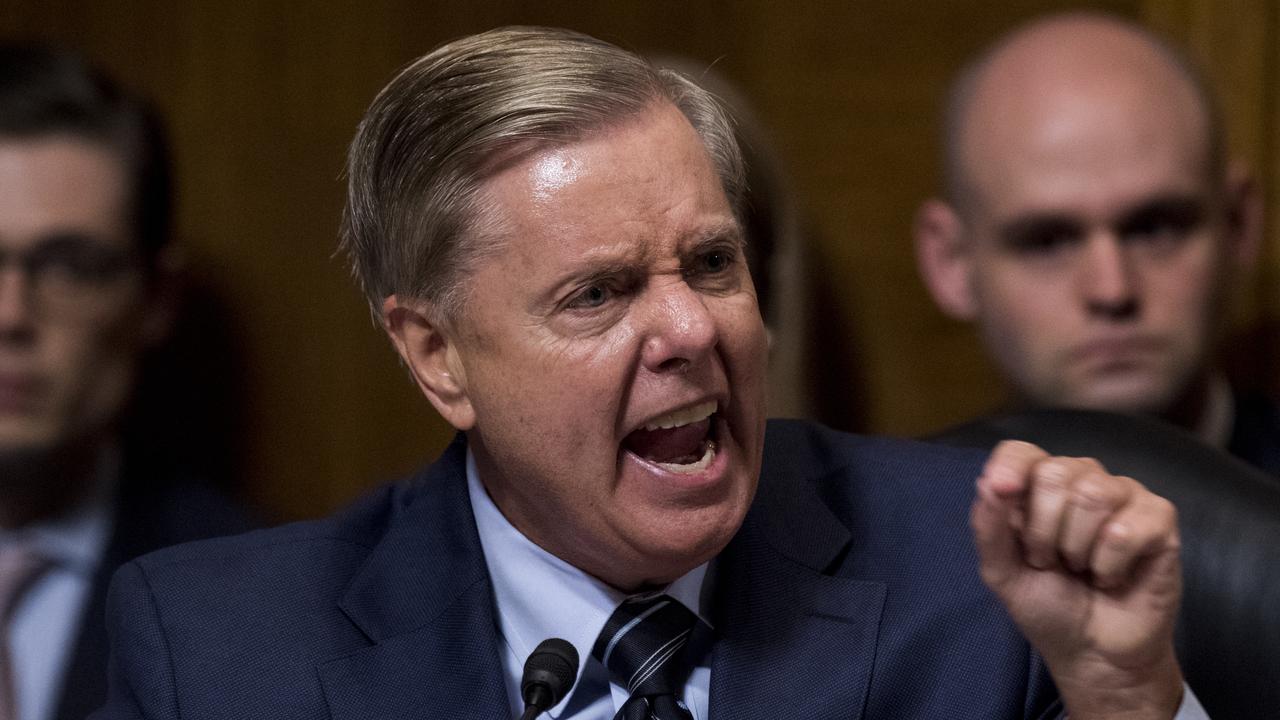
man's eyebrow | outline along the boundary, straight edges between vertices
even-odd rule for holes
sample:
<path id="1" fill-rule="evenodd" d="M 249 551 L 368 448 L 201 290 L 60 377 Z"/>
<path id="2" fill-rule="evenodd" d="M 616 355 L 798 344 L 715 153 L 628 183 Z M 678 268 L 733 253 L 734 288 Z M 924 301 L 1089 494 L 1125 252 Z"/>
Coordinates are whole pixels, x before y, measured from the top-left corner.
<path id="1" fill-rule="evenodd" d="M 733 220 L 727 221 L 715 223 L 698 229 L 689 235 L 688 239 L 694 246 L 724 240 L 732 240 L 744 246 L 748 240 L 740 222 Z"/>
<path id="2" fill-rule="evenodd" d="M 613 253 L 600 253 L 595 259 L 589 254 L 556 276 L 538 296 L 538 304 L 546 306 L 554 305 L 559 299 L 560 294 L 569 286 L 577 286 L 608 278 L 627 277 L 639 274 L 642 263 L 638 259 L 619 257 Z"/>

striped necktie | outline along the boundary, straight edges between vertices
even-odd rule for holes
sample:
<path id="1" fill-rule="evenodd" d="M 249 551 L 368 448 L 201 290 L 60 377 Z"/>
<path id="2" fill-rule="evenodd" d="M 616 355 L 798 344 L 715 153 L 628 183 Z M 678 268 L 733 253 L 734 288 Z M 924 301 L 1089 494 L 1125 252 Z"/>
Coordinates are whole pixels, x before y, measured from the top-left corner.
<path id="1" fill-rule="evenodd" d="M 618 607 L 606 623 L 593 648 L 593 656 L 607 668 L 615 682 L 626 687 L 631 696 L 615 716 L 614 720 L 693 720 L 690 712 L 678 698 L 688 671 L 682 651 L 698 618 L 678 601 L 664 594 L 630 597 Z"/>
<path id="2" fill-rule="evenodd" d="M 24 544 L 8 543 L 0 546 L 0 720 L 14 720 L 18 717 L 13 660 L 10 651 L 10 639 L 9 628 L 11 617 L 23 593 L 48 566 L 48 562 Z"/>

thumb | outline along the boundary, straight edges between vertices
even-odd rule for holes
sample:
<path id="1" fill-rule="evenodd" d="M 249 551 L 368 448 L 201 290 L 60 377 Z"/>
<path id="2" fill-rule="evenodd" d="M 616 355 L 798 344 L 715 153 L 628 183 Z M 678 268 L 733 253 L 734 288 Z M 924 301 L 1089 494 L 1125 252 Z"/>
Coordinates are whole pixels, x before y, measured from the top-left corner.
<path id="1" fill-rule="evenodd" d="M 1014 511 L 1007 502 L 995 495 L 994 491 L 980 483 L 976 499 L 971 507 L 970 520 L 979 557 L 979 569 L 984 583 L 1003 597 L 1005 587 L 1014 580 L 1023 569 L 1022 554 L 1016 533 L 1011 524 L 1011 518 Z"/>

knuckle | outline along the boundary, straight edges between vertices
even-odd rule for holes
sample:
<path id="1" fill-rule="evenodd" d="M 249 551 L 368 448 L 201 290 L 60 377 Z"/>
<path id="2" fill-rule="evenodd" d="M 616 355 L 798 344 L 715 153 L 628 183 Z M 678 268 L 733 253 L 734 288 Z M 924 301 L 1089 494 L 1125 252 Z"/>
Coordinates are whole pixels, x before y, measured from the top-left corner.
<path id="1" fill-rule="evenodd" d="M 1071 472 L 1071 468 L 1068 460 L 1061 458 L 1050 458 L 1038 464 L 1035 468 L 1035 475 L 1038 490 L 1045 492 L 1059 492 L 1067 486 Z"/>
<path id="2" fill-rule="evenodd" d="M 1126 527 L 1112 524 L 1104 527 L 1100 541 L 1102 546 L 1108 551 L 1120 555 L 1130 552 L 1134 545 L 1133 533 Z"/>
<path id="3" fill-rule="evenodd" d="M 1156 510 L 1162 517 L 1171 523 L 1176 524 L 1178 516 L 1178 510 L 1176 506 L 1173 502 L 1161 496 L 1153 496 Z"/>
<path id="4" fill-rule="evenodd" d="M 1030 442 L 1022 440 L 1005 440 L 1000 443 L 997 450 L 1018 458 L 1037 458 L 1047 456 L 1047 454 L 1038 446 Z"/>
<path id="5" fill-rule="evenodd" d="M 1077 504 L 1092 509 L 1102 509 L 1115 503 L 1119 498 L 1119 492 L 1111 476 L 1100 470 L 1091 470 L 1080 477 L 1073 486 L 1074 498 Z"/>
<path id="6" fill-rule="evenodd" d="M 1105 468 L 1100 461 L 1092 457 L 1082 457 L 1078 458 L 1075 458 L 1082 466 L 1088 470 L 1105 472 Z"/>
<path id="7" fill-rule="evenodd" d="M 1151 518 L 1156 530 L 1160 532 L 1166 532 L 1171 528 L 1177 527 L 1178 512 L 1176 506 L 1166 498 L 1150 493 L 1144 500 L 1143 508 L 1145 513 Z"/>
<path id="8" fill-rule="evenodd" d="M 1150 491 L 1139 481 L 1131 476 L 1123 475 L 1114 476 L 1119 485 L 1131 493 L 1149 493 Z"/>

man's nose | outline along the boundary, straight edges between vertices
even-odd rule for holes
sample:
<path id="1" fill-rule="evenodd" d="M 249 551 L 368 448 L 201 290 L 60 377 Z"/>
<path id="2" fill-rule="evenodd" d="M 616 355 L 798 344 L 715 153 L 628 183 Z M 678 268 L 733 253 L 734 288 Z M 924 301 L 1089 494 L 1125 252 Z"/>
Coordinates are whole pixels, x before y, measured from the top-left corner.
<path id="1" fill-rule="evenodd" d="M 1098 232 L 1089 237 L 1083 249 L 1082 260 L 1077 269 L 1079 287 L 1088 312 L 1092 315 L 1108 319 L 1117 320 L 1135 316 L 1139 310 L 1140 290 L 1134 260 L 1116 235 L 1109 232 Z"/>
<path id="2" fill-rule="evenodd" d="M 33 318 L 33 310 L 29 275 L 14 262 L 0 266 L 0 338 L 10 338 L 25 334 L 30 330 Z"/>
<path id="3" fill-rule="evenodd" d="M 650 310 L 648 327 L 642 354 L 642 362 L 649 371 L 657 373 L 684 371 L 704 357 L 715 346 L 717 339 L 716 324 L 703 296 L 694 291 L 683 279 L 655 289 L 656 296 Z"/>

